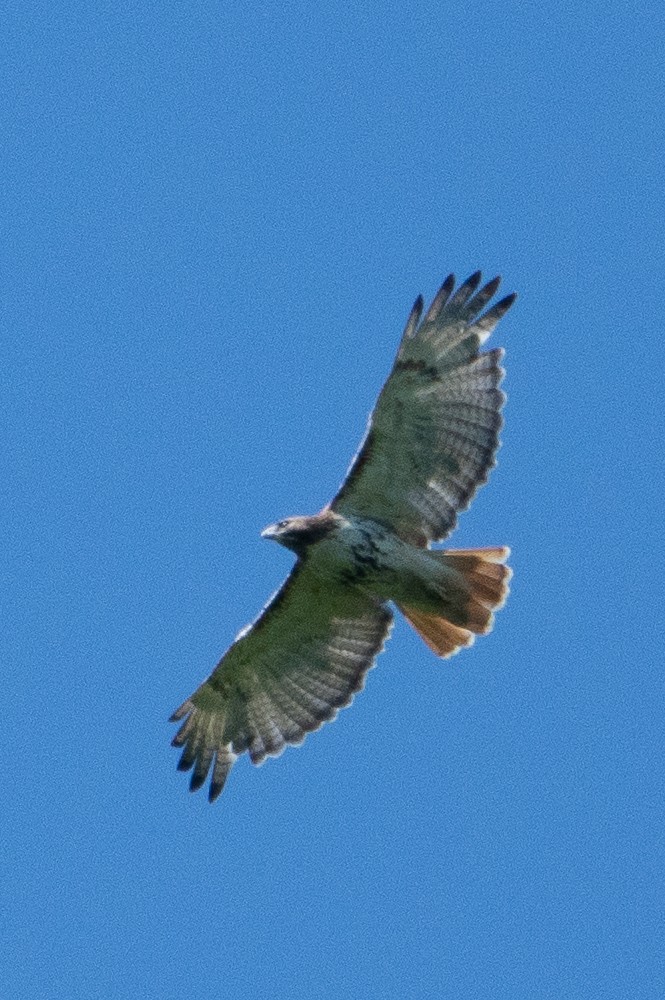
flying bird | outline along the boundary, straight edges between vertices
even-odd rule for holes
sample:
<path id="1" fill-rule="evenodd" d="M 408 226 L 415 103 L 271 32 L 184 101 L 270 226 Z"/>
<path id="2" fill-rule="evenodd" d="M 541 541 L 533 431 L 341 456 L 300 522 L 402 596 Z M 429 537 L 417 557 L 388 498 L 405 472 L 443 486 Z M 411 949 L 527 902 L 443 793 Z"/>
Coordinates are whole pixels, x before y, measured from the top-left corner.
<path id="1" fill-rule="evenodd" d="M 419 295 L 409 316 L 395 362 L 370 417 L 365 437 L 335 498 L 317 515 L 290 517 L 266 528 L 261 534 L 292 550 L 298 558 L 289 576 L 252 624 L 242 630 L 206 681 L 172 714 L 171 721 L 183 722 L 172 744 L 184 748 L 177 768 L 183 772 L 193 768 L 190 790 L 202 787 L 212 767 L 209 798 L 212 803 L 221 792 L 237 756 L 247 751 L 254 765 L 302 740 L 352 702 L 390 633 L 394 616 L 387 603 L 395 605 L 436 655 L 447 658 L 492 629 L 493 613 L 505 603 L 511 571 L 506 565 L 508 547 L 455 550 L 430 549 L 430 545 L 447 537 L 494 465 L 503 406 L 501 348 L 482 353 L 479 349 L 516 299 L 512 293 L 486 309 L 501 283 L 498 277 L 481 287 L 480 271 L 456 288 L 453 274 L 446 279 L 421 321 L 424 300 Z"/>

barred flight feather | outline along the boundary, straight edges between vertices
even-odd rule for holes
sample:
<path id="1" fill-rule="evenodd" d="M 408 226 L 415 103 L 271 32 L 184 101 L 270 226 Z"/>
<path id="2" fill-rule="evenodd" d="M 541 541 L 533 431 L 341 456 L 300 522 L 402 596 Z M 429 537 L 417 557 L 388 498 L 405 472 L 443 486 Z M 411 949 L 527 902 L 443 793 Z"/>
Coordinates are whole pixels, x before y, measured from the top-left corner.
<path id="1" fill-rule="evenodd" d="M 204 783 L 216 753 L 209 795 L 211 801 L 220 793 L 237 755 L 246 751 L 255 765 L 281 753 L 287 745 L 296 745 L 349 704 L 360 689 L 390 630 L 392 615 L 383 605 L 367 596 L 342 590 L 329 594 L 329 604 L 323 607 L 316 597 L 318 582 L 301 562 L 258 619 L 262 627 L 251 629 L 233 644 L 209 679 L 172 716 L 173 721 L 185 720 L 173 742 L 175 746 L 185 746 L 177 768 L 193 771 L 190 786 L 194 791 Z M 300 636 L 299 649 L 292 649 L 292 637 L 297 629 Z M 272 621 L 269 611 L 278 604 L 281 616 Z M 252 672 L 242 671 L 245 662 L 252 662 Z"/>
<path id="2" fill-rule="evenodd" d="M 331 509 L 348 516 L 379 517 L 408 542 L 422 545 L 446 537 L 455 526 L 458 512 L 466 508 L 494 465 L 505 395 L 499 387 L 503 377 L 501 348 L 479 354 L 480 345 L 516 298 L 509 295 L 483 313 L 500 285 L 497 277 L 479 289 L 481 278 L 477 271 L 453 293 L 454 277 L 447 277 L 418 327 L 419 308 L 412 310 L 392 373 L 382 391 L 370 421 L 367 434 L 343 484 L 331 504 Z"/>

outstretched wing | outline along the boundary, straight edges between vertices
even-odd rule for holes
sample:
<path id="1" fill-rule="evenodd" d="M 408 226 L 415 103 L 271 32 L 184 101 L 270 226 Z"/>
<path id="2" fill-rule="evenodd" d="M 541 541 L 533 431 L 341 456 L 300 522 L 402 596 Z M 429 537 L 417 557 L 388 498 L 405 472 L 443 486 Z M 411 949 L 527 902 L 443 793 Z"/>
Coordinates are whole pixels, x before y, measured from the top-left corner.
<path id="1" fill-rule="evenodd" d="M 333 587 L 312 575 L 305 560 L 301 560 L 255 622 L 241 632 L 210 676 L 172 716 L 171 721 L 185 720 L 172 744 L 184 747 L 178 768 L 184 771 L 194 768 L 190 786 L 194 791 L 204 783 L 212 764 L 212 778 L 209 793 L 210 802 L 220 794 L 237 755 L 248 751 L 253 764 L 261 764 L 266 757 L 279 755 L 287 744 L 297 744 L 352 701 L 354 694 L 363 688 L 366 672 L 371 668 L 391 628 L 392 615 L 387 608 L 353 588 Z"/>
<path id="2" fill-rule="evenodd" d="M 467 508 L 477 488 L 486 481 L 498 448 L 502 406 L 506 398 L 499 388 L 504 373 L 500 363 L 503 353 L 499 348 L 482 354 L 478 351 L 517 296 L 508 295 L 483 313 L 500 284 L 498 277 L 479 289 L 482 274 L 476 272 L 452 294 L 456 279 L 451 275 L 446 279 L 419 326 L 424 301 L 419 297 L 411 312 L 393 369 L 372 413 L 365 438 L 331 507 L 342 515 L 372 518 L 387 524 L 404 539 L 419 546 L 446 537 L 456 525 L 457 513 Z"/>

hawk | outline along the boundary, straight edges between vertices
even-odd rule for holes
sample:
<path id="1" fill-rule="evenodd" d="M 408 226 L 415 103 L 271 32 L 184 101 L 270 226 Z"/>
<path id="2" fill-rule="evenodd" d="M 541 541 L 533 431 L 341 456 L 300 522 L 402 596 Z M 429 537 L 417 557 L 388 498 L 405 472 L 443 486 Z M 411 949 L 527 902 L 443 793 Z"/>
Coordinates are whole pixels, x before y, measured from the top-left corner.
<path id="1" fill-rule="evenodd" d="M 237 756 L 247 751 L 254 765 L 302 740 L 352 702 L 389 635 L 394 617 L 387 604 L 394 604 L 436 655 L 447 658 L 492 629 L 493 613 L 504 604 L 509 589 L 508 547 L 434 551 L 429 545 L 447 537 L 494 465 L 505 397 L 499 387 L 503 376 L 501 348 L 482 353 L 479 349 L 516 299 L 512 293 L 486 309 L 501 283 L 498 277 L 483 285 L 478 271 L 456 289 L 453 274 L 446 279 L 421 321 L 423 298 L 418 297 L 409 316 L 392 371 L 379 396 L 360 447 L 336 496 L 319 514 L 286 518 L 266 528 L 261 534 L 292 550 L 298 558 L 289 576 L 252 624 L 242 630 L 206 681 L 172 714 L 171 721 L 183 722 L 172 744 L 184 748 L 177 769 L 192 770 L 190 790 L 201 788 L 212 768 L 208 799 L 213 802 L 221 792 Z"/>

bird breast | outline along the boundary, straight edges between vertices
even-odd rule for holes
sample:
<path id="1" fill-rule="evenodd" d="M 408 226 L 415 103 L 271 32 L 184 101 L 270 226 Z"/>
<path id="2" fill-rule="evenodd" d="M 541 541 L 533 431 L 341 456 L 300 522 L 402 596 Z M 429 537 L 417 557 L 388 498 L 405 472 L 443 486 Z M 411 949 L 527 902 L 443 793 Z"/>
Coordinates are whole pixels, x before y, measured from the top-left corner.
<path id="1" fill-rule="evenodd" d="M 394 533 L 375 522 L 358 520 L 347 522 L 333 533 L 310 549 L 311 567 L 324 577 L 349 586 L 356 586 L 383 600 L 398 600 L 406 593 L 412 593 L 415 586 L 421 587 L 436 570 L 435 564 L 427 557 L 427 550 L 417 548 L 403 541 Z"/>

